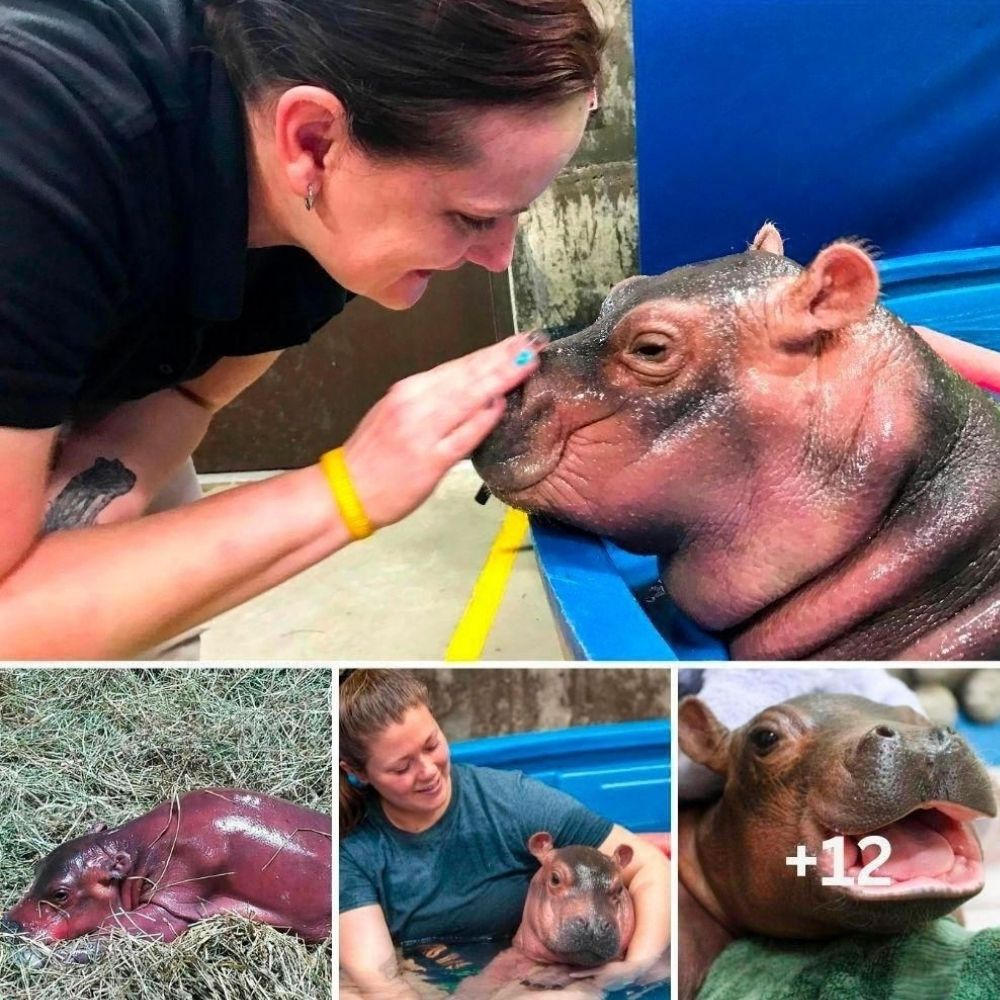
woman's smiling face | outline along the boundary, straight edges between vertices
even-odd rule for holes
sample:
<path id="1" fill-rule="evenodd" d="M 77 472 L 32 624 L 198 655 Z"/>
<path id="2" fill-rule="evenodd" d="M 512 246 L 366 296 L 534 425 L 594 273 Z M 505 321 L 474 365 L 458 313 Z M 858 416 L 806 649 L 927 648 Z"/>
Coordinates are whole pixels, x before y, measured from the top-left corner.
<path id="1" fill-rule="evenodd" d="M 451 784 L 448 742 L 426 705 L 417 705 L 407 710 L 401 722 L 391 724 L 380 732 L 370 744 L 368 761 L 361 777 L 368 781 L 381 797 L 386 814 L 394 821 L 402 816 L 410 816 L 422 825 L 424 821 L 434 822 L 446 809 L 451 797 Z"/>
<path id="2" fill-rule="evenodd" d="M 494 109 L 478 112 L 467 129 L 475 155 L 469 164 L 455 167 L 436 167 L 406 160 L 386 161 L 371 157 L 351 142 L 338 144 L 322 174 L 313 217 L 323 224 L 302 230 L 299 242 L 342 286 L 392 309 L 408 309 L 420 299 L 433 275 L 472 263 L 497 273 L 511 263 L 519 215 L 548 188 L 579 146 L 591 106 L 591 95 L 583 94 L 553 107 L 537 109 Z"/>

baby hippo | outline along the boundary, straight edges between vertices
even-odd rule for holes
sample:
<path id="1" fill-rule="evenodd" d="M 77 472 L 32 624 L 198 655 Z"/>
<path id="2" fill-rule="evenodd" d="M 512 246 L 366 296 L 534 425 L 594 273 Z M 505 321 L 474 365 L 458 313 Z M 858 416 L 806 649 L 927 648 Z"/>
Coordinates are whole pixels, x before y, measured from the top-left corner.
<path id="1" fill-rule="evenodd" d="M 782 938 L 817 939 L 852 932 L 898 934 L 945 915 L 983 888 L 983 855 L 970 821 L 997 813 L 988 773 L 963 739 L 950 730 L 938 728 L 909 708 L 883 706 L 856 696 L 822 694 L 799 697 L 767 709 L 740 728 L 729 732 L 699 698 L 683 698 L 679 708 L 679 742 L 688 756 L 726 778 L 721 800 L 699 807 L 685 807 L 680 814 L 680 948 L 681 998 L 693 997 L 716 954 L 736 936 L 750 932 Z M 888 854 L 864 839 L 874 835 L 888 842 Z M 869 884 L 868 877 L 884 880 L 884 884 Z"/>
<path id="2" fill-rule="evenodd" d="M 542 864 L 530 882 L 520 925 L 514 937 L 511 948 L 497 956 L 479 975 L 464 981 L 455 995 L 464 999 L 483 1000 L 498 993 L 506 984 L 519 983 L 557 988 L 568 985 L 573 968 L 593 968 L 624 957 L 634 929 L 635 918 L 631 895 L 620 877 L 632 860 L 633 848 L 624 844 L 617 847 L 611 858 L 594 848 L 580 846 L 554 847 L 550 833 L 536 831 L 527 842 L 528 849 Z"/>
<path id="3" fill-rule="evenodd" d="M 908 325 L 879 304 L 879 274 L 864 249 L 843 240 L 826 247 L 806 268 L 785 257 L 778 230 L 767 224 L 746 252 L 624 282 L 613 290 L 593 326 L 548 345 L 537 372 L 509 397 L 503 421 L 473 457 L 491 492 L 512 505 L 608 537 L 629 550 L 659 556 L 664 587 L 683 612 L 727 642 L 734 659 L 989 659 L 1000 657 L 1000 412 L 990 397 L 951 370 Z"/>
<path id="4" fill-rule="evenodd" d="M 3 930 L 48 943 L 119 929 L 131 935 L 149 935 L 171 942 L 196 922 L 222 913 L 233 913 L 294 932 L 308 941 L 320 941 L 331 933 L 332 822 L 328 816 L 279 799 L 244 790 L 204 789 L 189 793 L 113 830 L 100 823 L 90 833 L 66 842 L 37 863 L 34 881 L 24 897 L 0 921 Z M 72 957 L 84 961 L 88 953 L 84 949 Z"/>

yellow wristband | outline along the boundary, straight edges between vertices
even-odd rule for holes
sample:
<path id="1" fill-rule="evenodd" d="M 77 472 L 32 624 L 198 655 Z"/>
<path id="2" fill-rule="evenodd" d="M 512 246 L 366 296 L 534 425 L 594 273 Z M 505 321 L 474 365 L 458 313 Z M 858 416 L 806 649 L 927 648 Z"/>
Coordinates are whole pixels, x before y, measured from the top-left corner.
<path id="1" fill-rule="evenodd" d="M 356 540 L 367 538 L 374 533 L 374 527 L 368 518 L 352 482 L 344 457 L 343 447 L 339 447 L 324 454 L 318 459 L 349 533 Z"/>

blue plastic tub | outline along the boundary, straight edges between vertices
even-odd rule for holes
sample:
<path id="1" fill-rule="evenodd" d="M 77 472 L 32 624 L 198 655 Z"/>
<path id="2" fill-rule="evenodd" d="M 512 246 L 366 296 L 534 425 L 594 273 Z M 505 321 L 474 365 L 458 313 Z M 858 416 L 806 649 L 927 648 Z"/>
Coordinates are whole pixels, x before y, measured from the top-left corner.
<path id="1" fill-rule="evenodd" d="M 726 648 L 679 613 L 657 588 L 658 571 L 655 558 L 633 556 L 608 541 L 535 518 L 532 529 L 541 575 L 564 646 L 578 660 L 726 660 Z M 923 254 L 879 262 L 885 304 L 911 323 L 929 326 L 978 344 L 1000 350 L 1000 246 L 982 249 Z"/>
<path id="2" fill-rule="evenodd" d="M 664 832 L 670 830 L 670 723 L 663 720 L 587 726 L 486 738 L 451 744 L 452 759 L 457 762 L 506 769 L 517 769 L 569 794 L 597 813 L 635 832 Z"/>

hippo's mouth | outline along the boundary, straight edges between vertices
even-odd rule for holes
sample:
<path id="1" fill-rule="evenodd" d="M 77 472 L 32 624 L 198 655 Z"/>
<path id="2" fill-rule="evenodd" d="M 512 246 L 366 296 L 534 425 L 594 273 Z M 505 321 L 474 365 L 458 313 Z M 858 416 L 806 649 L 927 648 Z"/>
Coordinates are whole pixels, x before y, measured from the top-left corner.
<path id="1" fill-rule="evenodd" d="M 979 893 L 984 883 L 983 858 L 980 842 L 969 823 L 986 814 L 949 802 L 928 802 L 881 827 L 867 830 L 846 830 L 827 828 L 823 833 L 823 840 L 842 835 L 844 842 L 844 873 L 850 884 L 823 886 L 856 899 L 871 901 L 888 901 L 921 898 L 963 899 Z M 858 842 L 869 836 L 880 836 L 889 842 L 890 853 L 887 859 L 872 867 L 867 867 L 878 858 L 878 846 L 866 846 L 862 852 Z M 829 850 L 818 854 L 817 870 L 820 878 L 834 875 L 834 856 Z M 866 867 L 868 877 L 891 880 L 885 885 L 859 884 L 858 878 Z"/>

